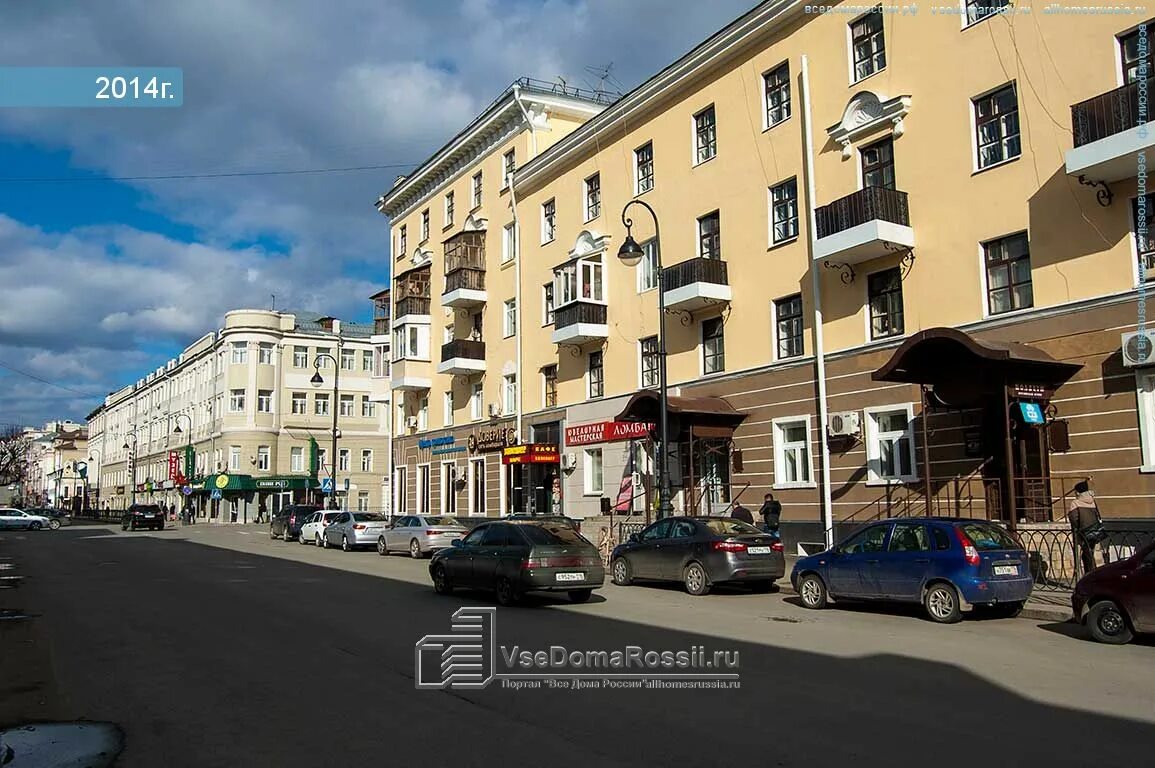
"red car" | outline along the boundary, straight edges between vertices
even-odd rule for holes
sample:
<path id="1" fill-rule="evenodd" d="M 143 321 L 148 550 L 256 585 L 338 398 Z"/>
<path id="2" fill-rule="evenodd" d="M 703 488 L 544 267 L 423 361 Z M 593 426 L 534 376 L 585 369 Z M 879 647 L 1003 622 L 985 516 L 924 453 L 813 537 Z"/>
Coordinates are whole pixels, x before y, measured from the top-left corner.
<path id="1" fill-rule="evenodd" d="M 1135 553 L 1132 557 L 1102 566 L 1089 573 L 1078 582 L 1072 596 L 1072 606 L 1075 618 L 1086 626 L 1094 639 L 1103 643 L 1124 644 L 1130 641 L 1135 633 L 1155 633 L 1155 541 Z"/>

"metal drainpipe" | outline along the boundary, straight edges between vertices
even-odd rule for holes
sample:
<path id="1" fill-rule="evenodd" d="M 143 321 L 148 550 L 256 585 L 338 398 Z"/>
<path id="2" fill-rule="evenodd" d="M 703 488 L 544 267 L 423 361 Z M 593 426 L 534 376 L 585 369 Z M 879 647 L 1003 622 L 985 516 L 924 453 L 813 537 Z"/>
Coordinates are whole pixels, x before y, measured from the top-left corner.
<path id="1" fill-rule="evenodd" d="M 809 84 L 808 57 L 802 54 L 801 61 L 802 95 L 804 119 L 804 138 L 806 158 L 805 174 L 806 178 L 809 242 L 809 259 L 812 278 L 815 359 L 818 389 L 819 433 L 822 462 L 822 495 L 825 547 L 833 547 L 833 521 L 830 476 L 830 452 L 826 434 L 827 413 L 828 409 L 827 399 L 820 275 L 814 261 L 817 237 L 815 199 L 814 156 L 810 91 Z"/>
<path id="2" fill-rule="evenodd" d="M 521 240 L 522 230 L 518 214 L 516 195 L 513 180 L 510 179 L 510 199 L 515 229 L 515 250 L 514 254 L 515 270 L 515 299 L 517 310 L 518 332 L 515 337 L 516 353 L 515 371 L 517 378 L 517 388 L 515 408 L 516 418 L 516 431 L 519 444 L 523 439 L 523 410 L 521 393 L 526 386 L 522 376 L 523 360 L 522 338 L 523 322 Z M 519 86 L 515 84 L 513 88 L 514 97 L 529 127 L 533 157 L 536 157 L 537 151 L 536 131 L 532 120 L 521 99 Z M 507 498 L 511 489 L 507 489 Z"/>

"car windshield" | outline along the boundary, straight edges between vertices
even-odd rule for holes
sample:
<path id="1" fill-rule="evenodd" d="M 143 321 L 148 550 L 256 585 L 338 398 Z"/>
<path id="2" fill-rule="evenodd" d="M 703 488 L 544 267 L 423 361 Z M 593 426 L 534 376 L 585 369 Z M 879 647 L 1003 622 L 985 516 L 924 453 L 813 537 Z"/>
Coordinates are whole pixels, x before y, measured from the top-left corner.
<path id="1" fill-rule="evenodd" d="M 461 523 L 455 518 L 448 516 L 429 516 L 421 518 L 426 526 L 461 526 Z"/>
<path id="2" fill-rule="evenodd" d="M 739 520 L 724 518 L 718 518 L 703 521 L 707 528 L 713 533 L 722 536 L 757 535 L 763 532 L 749 524 Z"/>
<path id="3" fill-rule="evenodd" d="M 356 522 L 377 522 L 382 521 L 386 518 L 381 514 L 369 513 L 358 513 L 353 516 Z"/>
<path id="4" fill-rule="evenodd" d="M 519 528 L 532 544 L 549 546 L 568 545 L 592 545 L 583 537 L 571 528 L 561 524 L 540 524 L 519 524 Z"/>
<path id="5" fill-rule="evenodd" d="M 1019 544 L 1004 530 L 998 525 L 983 523 L 968 523 L 961 526 L 963 531 L 978 550 L 1020 549 Z"/>

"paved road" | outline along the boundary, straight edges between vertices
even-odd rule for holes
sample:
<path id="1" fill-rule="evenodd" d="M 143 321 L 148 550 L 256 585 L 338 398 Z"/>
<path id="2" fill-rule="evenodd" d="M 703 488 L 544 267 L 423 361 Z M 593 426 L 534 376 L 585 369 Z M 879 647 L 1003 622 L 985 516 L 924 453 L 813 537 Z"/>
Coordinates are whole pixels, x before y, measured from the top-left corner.
<path id="1" fill-rule="evenodd" d="M 675 589 L 608 587 L 588 605 L 548 600 L 497 612 L 497 645 L 539 651 L 561 643 L 571 650 L 688 649 L 693 646 L 739 652 L 740 690 L 512 690 L 497 682 L 479 691 L 419 691 L 414 689 L 414 643 L 425 634 L 446 632 L 454 608 L 492 604 L 484 595 L 436 596 L 428 586 L 424 562 L 270 541 L 259 528 L 199 526 L 154 534 L 87 528 L 0 537 L 0 564 L 25 578 L 17 589 L 0 590 L 0 608 L 22 608 L 38 618 L 0 624 L 0 724 L 24 718 L 109 720 L 123 725 L 127 745 L 118 766 L 363 766 L 392 763 L 464 766 L 533 762 L 554 766 L 881 765 L 1008 766 L 1044 762 L 1050 766 L 1147 765 L 1155 735 L 1154 643 L 1107 648 L 1082 640 L 1072 627 L 1020 620 L 972 621 L 949 627 L 933 625 L 912 612 L 897 614 L 862 608 L 807 612 L 786 596 L 728 592 L 695 599 Z"/>

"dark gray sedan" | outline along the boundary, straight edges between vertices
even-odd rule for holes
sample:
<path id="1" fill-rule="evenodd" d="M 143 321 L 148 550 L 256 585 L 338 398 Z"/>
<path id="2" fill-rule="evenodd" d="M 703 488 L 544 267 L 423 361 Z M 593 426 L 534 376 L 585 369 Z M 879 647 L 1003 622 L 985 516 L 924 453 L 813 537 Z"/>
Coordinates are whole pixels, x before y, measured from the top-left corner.
<path id="1" fill-rule="evenodd" d="M 749 584 L 757 589 L 768 590 L 786 573 L 783 546 L 776 538 L 740 520 L 717 517 L 670 517 L 659 521 L 632 536 L 614 550 L 611 559 L 611 573 L 615 585 L 628 585 L 637 580 L 678 581 L 683 583 L 687 592 L 693 595 L 705 595 L 715 584 L 732 582 Z"/>
<path id="2" fill-rule="evenodd" d="M 604 568 L 597 548 L 568 525 L 541 521 L 519 520 L 486 523 L 475 528 L 463 539 L 454 540 L 453 545 L 434 554 L 430 564 L 430 574 L 435 590 L 441 594 L 450 594 L 457 587 L 494 591 L 499 605 L 507 606 L 517 602 L 525 592 L 566 592 L 573 602 L 586 602 L 604 583 Z"/>

